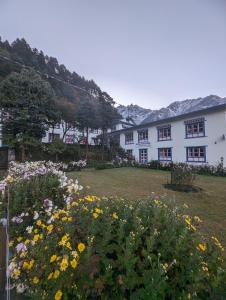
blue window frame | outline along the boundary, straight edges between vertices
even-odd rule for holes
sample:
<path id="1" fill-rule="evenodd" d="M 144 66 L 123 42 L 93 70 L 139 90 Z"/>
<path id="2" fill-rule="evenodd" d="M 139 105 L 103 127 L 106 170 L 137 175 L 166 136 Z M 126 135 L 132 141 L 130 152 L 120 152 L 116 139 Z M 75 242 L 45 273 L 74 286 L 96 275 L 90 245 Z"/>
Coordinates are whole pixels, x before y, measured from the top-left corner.
<path id="1" fill-rule="evenodd" d="M 171 125 L 164 125 L 166 126 L 157 127 L 158 141 L 164 141 L 171 140 Z"/>
<path id="2" fill-rule="evenodd" d="M 139 162 L 142 164 L 147 164 L 148 162 L 148 149 L 144 148 L 146 149 L 139 149 Z"/>
<path id="3" fill-rule="evenodd" d="M 192 147 L 187 147 L 186 150 L 186 161 L 189 162 L 193 162 L 202 163 L 206 162 L 206 146 L 194 146 Z"/>
<path id="4" fill-rule="evenodd" d="M 200 118 L 198 119 L 188 120 L 184 122 L 185 124 L 185 134 L 186 138 L 192 138 L 205 137 L 205 120 L 204 118 Z"/>
<path id="5" fill-rule="evenodd" d="M 172 148 L 158 148 L 158 160 L 161 161 L 172 161 Z"/>
<path id="6" fill-rule="evenodd" d="M 133 142 L 133 132 L 127 132 L 129 133 L 125 133 L 125 144 L 133 144 L 134 140 Z"/>
<path id="7" fill-rule="evenodd" d="M 138 143 L 148 142 L 148 129 L 142 129 L 144 130 L 139 130 L 138 133 Z"/>

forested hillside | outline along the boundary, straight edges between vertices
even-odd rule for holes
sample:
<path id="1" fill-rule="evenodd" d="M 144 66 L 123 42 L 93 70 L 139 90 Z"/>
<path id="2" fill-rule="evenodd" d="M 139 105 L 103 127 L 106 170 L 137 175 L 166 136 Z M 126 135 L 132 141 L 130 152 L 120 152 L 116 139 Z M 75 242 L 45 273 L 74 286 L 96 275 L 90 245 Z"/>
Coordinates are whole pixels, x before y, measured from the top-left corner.
<path id="1" fill-rule="evenodd" d="M 59 64 L 56 58 L 47 55 L 35 48 L 33 48 L 23 39 L 17 39 L 11 44 L 7 41 L 2 41 L 0 37 L 0 81 L 3 79 L 13 71 L 20 72 L 23 66 L 30 67 L 41 73 L 43 79 L 48 80 L 54 90 L 57 97 L 76 102 L 80 100 L 85 99 L 91 95 L 96 98 L 101 94 L 101 90 L 93 80 L 87 80 L 79 75 L 75 72 L 71 73 L 63 64 Z"/>

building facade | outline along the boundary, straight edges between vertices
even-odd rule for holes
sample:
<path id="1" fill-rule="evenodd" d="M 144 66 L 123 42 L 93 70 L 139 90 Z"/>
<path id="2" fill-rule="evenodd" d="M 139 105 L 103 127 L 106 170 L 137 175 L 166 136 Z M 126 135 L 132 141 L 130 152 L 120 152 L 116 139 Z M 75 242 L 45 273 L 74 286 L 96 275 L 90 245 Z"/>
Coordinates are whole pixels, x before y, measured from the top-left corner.
<path id="1" fill-rule="evenodd" d="M 185 162 L 193 164 L 207 164 L 214 165 L 223 160 L 224 167 L 226 165 L 226 104 L 209 108 L 157 121 L 117 131 L 120 135 L 120 146 L 132 157 L 139 163 L 145 164 L 152 160 L 158 160 L 164 162 Z"/>
<path id="2" fill-rule="evenodd" d="M 45 138 L 44 136 L 41 142 L 46 143 L 50 143 L 54 140 L 60 139 L 62 140 L 67 144 L 75 144 L 79 143 L 81 144 L 85 143 L 86 139 L 86 131 L 82 131 L 68 123 L 66 123 L 63 121 L 53 126 L 55 127 L 50 127 L 46 132 Z M 88 136 L 88 144 L 91 145 L 97 145 L 101 143 L 101 138 L 102 130 L 100 129 L 89 129 Z M 113 127 L 108 129 L 108 133 L 109 133 L 127 128 L 128 128 L 134 125 L 134 124 L 128 122 L 122 121 L 117 122 Z"/>

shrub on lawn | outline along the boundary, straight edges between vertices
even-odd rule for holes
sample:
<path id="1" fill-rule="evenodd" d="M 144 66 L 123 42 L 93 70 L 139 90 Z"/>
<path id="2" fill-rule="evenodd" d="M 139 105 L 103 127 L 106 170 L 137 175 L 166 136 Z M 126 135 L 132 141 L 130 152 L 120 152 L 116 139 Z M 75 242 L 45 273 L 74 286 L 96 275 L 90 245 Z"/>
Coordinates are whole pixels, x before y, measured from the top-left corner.
<path id="1" fill-rule="evenodd" d="M 18 236 L 10 243 L 15 251 L 15 255 L 11 258 L 10 273 L 18 292 L 23 292 L 35 299 L 109 299 L 113 300 L 134 299 L 154 299 L 159 300 L 172 299 L 202 299 L 223 300 L 225 296 L 225 286 L 226 274 L 224 262 L 222 255 L 223 248 L 216 238 L 212 238 L 212 242 L 207 242 L 197 232 L 197 226 L 200 221 L 198 217 L 192 219 L 181 211 L 157 199 L 142 200 L 137 202 L 131 202 L 121 199 L 98 198 L 90 195 L 85 197 L 75 196 L 73 200 L 62 209 L 54 209 L 48 212 L 43 210 L 39 212 L 39 216 L 23 235 Z"/>
<path id="2" fill-rule="evenodd" d="M 190 165 L 186 164 L 176 164 L 178 165 L 174 165 L 171 171 L 171 180 L 170 184 L 178 189 L 191 188 L 193 187 L 194 181 L 196 176 L 193 169 Z"/>

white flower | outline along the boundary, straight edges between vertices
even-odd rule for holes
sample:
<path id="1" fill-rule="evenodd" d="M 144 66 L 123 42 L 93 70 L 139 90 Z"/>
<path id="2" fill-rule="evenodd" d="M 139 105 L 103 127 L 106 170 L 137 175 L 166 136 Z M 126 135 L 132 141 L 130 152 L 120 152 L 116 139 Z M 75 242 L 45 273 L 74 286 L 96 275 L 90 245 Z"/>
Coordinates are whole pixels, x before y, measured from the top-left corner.
<path id="1" fill-rule="evenodd" d="M 33 220 L 34 218 L 34 220 L 38 219 L 39 215 L 38 212 L 35 211 L 34 214 Z"/>
<path id="2" fill-rule="evenodd" d="M 18 293 L 20 294 L 24 292 L 26 288 L 25 285 L 21 284 L 18 284 L 16 287 L 17 294 Z"/>
<path id="3" fill-rule="evenodd" d="M 34 226 L 28 226 L 27 228 L 26 226 L 26 230 L 30 235 L 32 233 L 33 227 Z"/>

